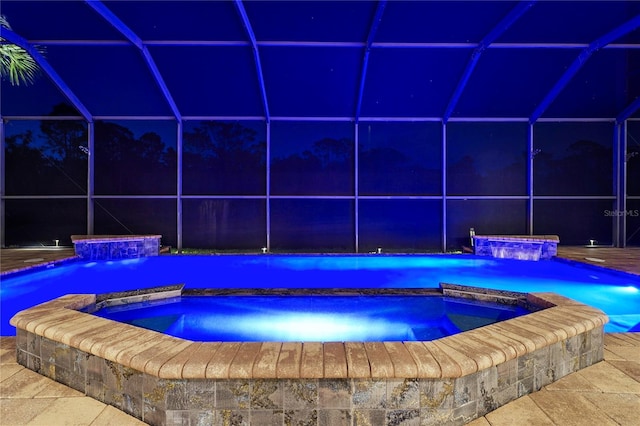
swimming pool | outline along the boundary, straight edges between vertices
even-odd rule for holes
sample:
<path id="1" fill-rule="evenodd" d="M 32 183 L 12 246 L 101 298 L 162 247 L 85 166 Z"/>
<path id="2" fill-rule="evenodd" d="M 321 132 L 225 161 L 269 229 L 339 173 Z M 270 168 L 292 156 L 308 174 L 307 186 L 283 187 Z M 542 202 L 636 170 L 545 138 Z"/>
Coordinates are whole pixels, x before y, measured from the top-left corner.
<path id="1" fill-rule="evenodd" d="M 15 335 L 15 328 L 9 324 L 9 319 L 19 311 L 69 293 L 103 293 L 182 283 L 188 288 L 436 288 L 440 282 L 520 292 L 555 292 L 600 309 L 609 315 L 610 321 L 605 327 L 606 332 L 640 331 L 640 277 L 582 264 L 558 260 L 532 262 L 503 259 L 491 259 L 469 255 L 237 255 L 159 256 L 117 261 L 84 262 L 80 261 L 66 262 L 25 273 L 3 275 L 0 288 L 1 318 L 0 335 Z"/>

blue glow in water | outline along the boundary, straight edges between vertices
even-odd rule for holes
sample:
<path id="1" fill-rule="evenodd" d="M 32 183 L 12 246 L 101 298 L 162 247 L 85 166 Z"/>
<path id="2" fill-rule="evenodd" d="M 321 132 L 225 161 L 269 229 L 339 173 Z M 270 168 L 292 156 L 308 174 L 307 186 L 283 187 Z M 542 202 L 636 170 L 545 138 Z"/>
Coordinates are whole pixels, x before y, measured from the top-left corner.
<path id="1" fill-rule="evenodd" d="M 438 296 L 322 296 L 318 295 L 296 296 L 263 296 L 190 296 L 163 301 L 144 302 L 104 308 L 94 313 L 95 315 L 165 333 L 177 337 L 198 341 L 220 341 L 231 342 L 254 341 L 303 341 L 307 342 L 356 341 L 422 341 L 435 339 L 515 317 L 527 313 L 523 308 L 449 298 Z"/>
<path id="2" fill-rule="evenodd" d="M 606 327 L 606 331 L 625 331 L 637 328 L 640 321 L 640 277 L 576 263 L 557 260 L 533 262 L 502 259 L 491 259 L 469 255 L 219 255 L 215 256 L 161 256 L 122 261 L 70 262 L 33 272 L 3 277 L 0 287 L 0 335 L 15 335 L 15 329 L 9 325 L 9 320 L 16 312 L 63 295 L 73 293 L 103 293 L 183 283 L 189 288 L 436 288 L 441 282 L 524 292 L 555 292 L 603 310 L 610 316 L 611 321 Z"/>

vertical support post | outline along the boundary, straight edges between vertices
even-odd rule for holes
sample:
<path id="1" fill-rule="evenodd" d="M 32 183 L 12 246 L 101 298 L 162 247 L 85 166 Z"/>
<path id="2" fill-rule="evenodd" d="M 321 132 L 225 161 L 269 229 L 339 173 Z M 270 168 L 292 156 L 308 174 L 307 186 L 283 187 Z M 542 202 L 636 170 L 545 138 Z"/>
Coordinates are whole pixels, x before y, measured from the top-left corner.
<path id="1" fill-rule="evenodd" d="M 270 155 L 271 149 L 271 128 L 269 119 L 267 117 L 266 124 L 266 200 L 265 198 L 266 206 L 266 244 L 267 252 L 271 252 L 271 229 L 270 225 L 271 221 L 270 190 L 270 183 L 271 161 Z"/>
<path id="2" fill-rule="evenodd" d="M 6 247 L 5 234 L 5 198 L 4 200 L 5 192 L 6 173 L 5 160 L 5 124 L 4 120 L 0 115 L 0 247 Z"/>
<path id="3" fill-rule="evenodd" d="M 613 234 L 612 242 L 615 247 L 624 248 L 626 245 L 626 159 L 627 152 L 626 137 L 626 120 L 624 123 L 616 122 L 614 126 L 613 143 L 614 143 L 613 168 L 614 177 L 613 181 L 615 198 L 614 207 L 615 214 L 613 218 L 612 230 Z"/>
<path id="4" fill-rule="evenodd" d="M 95 123 L 92 121 L 88 121 L 87 124 L 88 147 L 87 170 L 87 235 L 94 235 L 94 222 L 95 218 L 94 203 L 95 173 Z"/>
<path id="5" fill-rule="evenodd" d="M 442 195 L 442 238 L 441 242 L 442 246 L 442 252 L 446 254 L 447 248 L 447 181 L 446 177 L 447 167 L 447 158 L 446 129 L 447 125 L 443 120 L 442 125 L 442 161 L 441 165 Z"/>
<path id="6" fill-rule="evenodd" d="M 181 253 L 183 248 L 183 230 L 182 193 L 183 162 L 183 124 L 182 119 L 178 116 L 177 123 L 177 138 L 176 142 L 177 164 L 177 177 L 176 175 L 177 183 L 176 196 L 177 206 L 176 204 L 177 212 L 177 221 L 176 225 L 177 237 L 177 249 L 178 253 Z"/>
<path id="7" fill-rule="evenodd" d="M 359 123 L 355 121 L 354 130 L 355 134 L 354 139 L 354 185 L 354 224 L 355 252 L 359 254 L 359 147 Z"/>
<path id="8" fill-rule="evenodd" d="M 528 235 L 534 235 L 534 159 L 535 155 L 534 140 L 534 127 L 533 123 L 529 123 L 528 136 L 527 135 L 528 157 L 527 193 L 528 197 L 527 212 L 528 215 L 527 222 Z"/>

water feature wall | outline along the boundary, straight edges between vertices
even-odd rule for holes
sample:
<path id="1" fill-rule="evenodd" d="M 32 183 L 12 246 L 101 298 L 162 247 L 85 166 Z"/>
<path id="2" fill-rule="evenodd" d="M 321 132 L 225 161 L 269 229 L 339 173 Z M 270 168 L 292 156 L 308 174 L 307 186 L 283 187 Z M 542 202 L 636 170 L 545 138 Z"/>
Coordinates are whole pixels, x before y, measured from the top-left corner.
<path id="1" fill-rule="evenodd" d="M 549 259 L 557 255 L 557 245 L 560 239 L 556 236 L 549 235 L 539 236 L 518 236 L 496 235 L 476 235 L 473 237 L 474 245 L 474 254 L 482 256 L 490 256 L 496 258 L 500 258 L 536 261 Z"/>
<path id="2" fill-rule="evenodd" d="M 87 260 L 109 260 L 130 259 L 151 256 L 157 256 L 160 251 L 160 245 L 161 235 L 72 235 L 71 239 L 74 245 L 76 255 Z"/>

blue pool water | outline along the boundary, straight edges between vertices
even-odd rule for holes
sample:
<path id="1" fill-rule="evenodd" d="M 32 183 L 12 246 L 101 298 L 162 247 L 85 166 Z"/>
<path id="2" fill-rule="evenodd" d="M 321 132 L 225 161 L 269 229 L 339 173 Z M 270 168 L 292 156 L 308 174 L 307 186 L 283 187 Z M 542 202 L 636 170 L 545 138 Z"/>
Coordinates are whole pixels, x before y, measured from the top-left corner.
<path id="1" fill-rule="evenodd" d="M 526 309 L 519 307 L 432 295 L 353 295 L 347 296 L 325 295 L 269 295 L 245 296 L 188 296 L 150 302 L 143 302 L 102 308 L 93 314 L 101 317 L 142 327 L 178 337 L 195 341 L 247 342 L 252 341 L 314 341 L 321 342 L 344 341 L 423 341 L 432 340 L 512 318 L 528 313 Z"/>
<path id="2" fill-rule="evenodd" d="M 578 263 L 556 260 L 535 262 L 479 257 L 471 255 L 216 255 L 212 256 L 161 256 L 119 261 L 83 262 L 67 262 L 41 270 L 10 276 L 3 276 L 0 288 L 0 335 L 15 335 L 15 330 L 9 323 L 9 319 L 18 311 L 63 295 L 73 293 L 103 293 L 183 283 L 190 288 L 437 288 L 440 282 L 523 292 L 555 292 L 603 310 L 611 318 L 605 329 L 609 332 L 640 331 L 640 277 Z"/>

